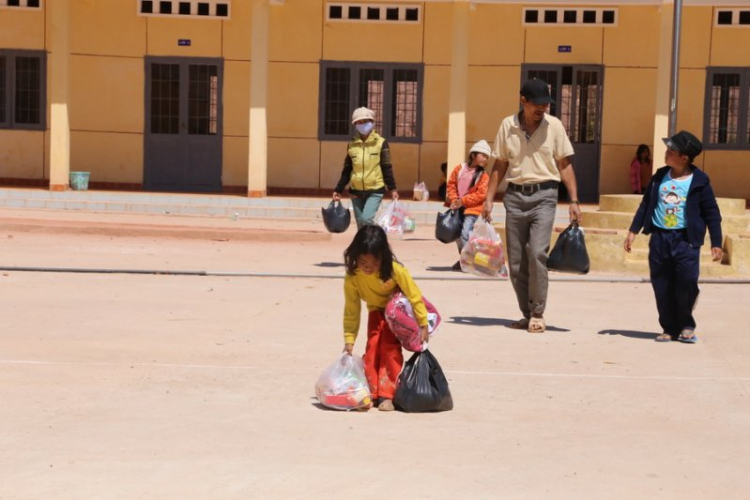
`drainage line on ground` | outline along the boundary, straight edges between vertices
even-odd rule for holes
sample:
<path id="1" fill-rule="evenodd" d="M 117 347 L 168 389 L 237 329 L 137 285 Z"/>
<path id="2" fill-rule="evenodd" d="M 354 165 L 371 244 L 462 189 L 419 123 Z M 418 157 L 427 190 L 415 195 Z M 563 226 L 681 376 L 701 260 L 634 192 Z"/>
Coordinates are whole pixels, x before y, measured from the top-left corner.
<path id="1" fill-rule="evenodd" d="M 122 269 L 68 268 L 48 267 L 18 267 L 0 266 L 0 271 L 9 272 L 67 273 L 76 274 L 124 274 L 147 275 L 186 276 L 239 277 L 256 278 L 279 278 L 294 279 L 301 278 L 324 279 L 343 279 L 343 274 L 268 273 L 262 272 L 228 271 L 198 271 L 174 270 Z M 650 283 L 650 279 L 642 277 L 624 277 L 588 276 L 584 275 L 556 276 L 550 275 L 549 282 L 633 283 Z M 487 282 L 491 279 L 468 275 L 464 276 L 446 277 L 427 275 L 413 275 L 414 279 L 420 281 L 468 281 Z M 732 278 L 700 278 L 699 284 L 750 284 L 750 279 Z"/>

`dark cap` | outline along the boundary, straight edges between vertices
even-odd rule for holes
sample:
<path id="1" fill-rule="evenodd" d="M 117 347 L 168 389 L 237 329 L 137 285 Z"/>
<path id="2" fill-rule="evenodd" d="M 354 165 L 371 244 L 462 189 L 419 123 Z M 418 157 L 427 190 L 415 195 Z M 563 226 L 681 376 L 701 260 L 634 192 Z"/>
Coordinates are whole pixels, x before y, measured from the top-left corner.
<path id="1" fill-rule="evenodd" d="M 668 148 L 677 151 L 682 155 L 686 155 L 692 159 L 699 155 L 703 151 L 703 146 L 699 139 L 692 134 L 686 131 L 681 131 L 669 138 L 663 138 L 663 141 Z"/>
<path id="2" fill-rule="evenodd" d="M 521 88 L 520 94 L 528 101 L 534 104 L 541 105 L 546 104 L 555 103 L 554 99 L 551 97 L 548 84 L 541 79 L 533 78 L 525 82 Z"/>

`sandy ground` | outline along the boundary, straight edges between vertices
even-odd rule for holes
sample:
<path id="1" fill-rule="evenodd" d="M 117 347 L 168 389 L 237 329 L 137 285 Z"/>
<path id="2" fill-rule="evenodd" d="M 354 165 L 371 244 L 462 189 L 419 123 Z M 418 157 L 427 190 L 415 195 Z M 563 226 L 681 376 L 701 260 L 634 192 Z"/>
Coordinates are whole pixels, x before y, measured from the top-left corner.
<path id="1" fill-rule="evenodd" d="M 217 271 L 301 275 L 305 277 L 191 276 L 0 271 L 0 405 L 0 499 L 217 498 L 677 498 L 744 499 L 750 489 L 750 341 L 737 303 L 747 303 L 748 285 L 703 285 L 697 312 L 700 344 L 655 344 L 656 312 L 649 284 L 626 282 L 552 282 L 547 316 L 549 331 L 538 336 L 506 328 L 519 314 L 509 281 L 465 279 L 447 268 L 457 259 L 456 249 L 435 241 L 426 227 L 392 245 L 446 321 L 431 345 L 450 382 L 456 409 L 441 414 L 349 413 L 324 410 L 315 404 L 313 383 L 341 351 L 342 275 L 341 254 L 354 232 L 330 236 L 314 221 L 266 221 L 0 210 L 0 266 Z M 147 230 L 139 237 L 130 225 L 172 227 L 164 237 Z M 178 237 L 182 227 L 222 229 L 203 238 L 195 232 Z M 265 241 L 236 235 L 272 229 Z M 78 235 L 70 226 L 107 228 Z M 354 350 L 361 355 L 365 339 L 359 338 Z M 300 231 L 318 236 L 301 241 Z M 111 227 L 126 226 L 121 237 Z"/>

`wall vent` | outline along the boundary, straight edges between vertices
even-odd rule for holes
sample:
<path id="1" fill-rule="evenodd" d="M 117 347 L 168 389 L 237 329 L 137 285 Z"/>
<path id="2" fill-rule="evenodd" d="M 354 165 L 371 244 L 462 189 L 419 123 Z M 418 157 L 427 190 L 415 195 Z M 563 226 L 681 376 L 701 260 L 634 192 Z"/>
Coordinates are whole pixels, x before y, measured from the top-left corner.
<path id="1" fill-rule="evenodd" d="M 32 9 L 40 9 L 41 7 L 42 0 L 0 0 L 0 8 L 5 8 Z"/>
<path id="2" fill-rule="evenodd" d="M 138 14 L 146 16 L 177 17 L 216 18 L 226 19 L 230 18 L 230 10 L 231 4 L 230 0 L 138 0 Z"/>
<path id="3" fill-rule="evenodd" d="M 715 20 L 715 26 L 720 27 L 750 27 L 750 10 L 744 9 L 725 9 L 716 9 Z"/>
<path id="4" fill-rule="evenodd" d="M 326 8 L 326 17 L 327 21 L 370 22 L 413 23 L 419 23 L 421 20 L 421 7 L 418 5 L 399 5 L 365 4 L 333 3 L 327 3 Z"/>
<path id="5" fill-rule="evenodd" d="M 618 9 L 594 8 L 524 8 L 522 12 L 522 25 L 527 26 L 574 26 L 578 27 L 583 26 L 617 26 Z"/>

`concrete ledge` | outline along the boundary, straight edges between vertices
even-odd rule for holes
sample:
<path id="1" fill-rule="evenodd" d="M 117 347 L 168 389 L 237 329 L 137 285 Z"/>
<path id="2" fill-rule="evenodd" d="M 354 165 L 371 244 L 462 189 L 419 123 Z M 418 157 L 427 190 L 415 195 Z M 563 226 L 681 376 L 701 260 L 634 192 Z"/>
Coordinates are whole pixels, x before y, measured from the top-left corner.
<path id="1" fill-rule="evenodd" d="M 642 197 L 641 195 L 634 195 L 601 195 L 599 202 L 599 210 L 607 212 L 624 212 L 634 214 L 640 204 Z M 746 210 L 747 200 L 738 198 L 716 198 L 723 216 L 742 216 L 746 214 Z"/>
<path id="2" fill-rule="evenodd" d="M 196 226 L 121 224 L 64 221 L 34 220 L 28 219 L 21 222 L 0 219 L 0 231 L 7 232 L 61 234 L 83 234 L 102 235 L 122 237 L 168 237 L 185 239 L 281 242 L 291 243 L 300 242 L 325 241 L 332 240 L 329 232 L 301 230 L 246 228 L 216 228 Z"/>

